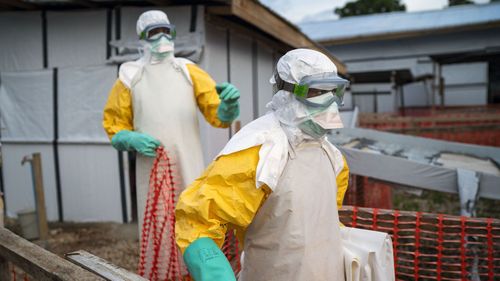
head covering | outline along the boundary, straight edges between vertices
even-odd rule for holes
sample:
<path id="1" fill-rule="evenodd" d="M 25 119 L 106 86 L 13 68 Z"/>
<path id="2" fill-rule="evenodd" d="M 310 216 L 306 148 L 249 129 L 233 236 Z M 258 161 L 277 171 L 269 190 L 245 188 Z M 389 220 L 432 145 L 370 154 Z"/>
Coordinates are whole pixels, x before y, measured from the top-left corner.
<path id="1" fill-rule="evenodd" d="M 296 49 L 290 51 L 280 58 L 277 64 L 276 71 L 282 80 L 294 84 L 299 83 L 303 77 L 323 73 L 332 73 L 337 74 L 337 67 L 327 56 L 320 52 L 308 49 Z M 311 137 L 304 133 L 298 126 L 302 123 L 312 119 L 313 115 L 321 113 L 317 111 L 313 114 L 304 103 L 298 101 L 295 95 L 290 92 L 283 90 L 279 90 L 274 95 L 271 102 L 267 105 L 274 113 L 284 128 L 288 138 L 293 143 L 299 142 L 303 139 L 307 139 Z M 277 83 L 273 75 L 269 81 L 273 84 Z"/>
<path id="2" fill-rule="evenodd" d="M 145 12 L 141 14 L 137 22 L 136 27 L 136 31 L 138 36 L 140 37 L 141 33 L 145 31 L 148 27 L 156 25 L 169 24 L 170 24 L 170 22 L 167 16 L 163 11 L 155 10 L 151 10 Z"/>

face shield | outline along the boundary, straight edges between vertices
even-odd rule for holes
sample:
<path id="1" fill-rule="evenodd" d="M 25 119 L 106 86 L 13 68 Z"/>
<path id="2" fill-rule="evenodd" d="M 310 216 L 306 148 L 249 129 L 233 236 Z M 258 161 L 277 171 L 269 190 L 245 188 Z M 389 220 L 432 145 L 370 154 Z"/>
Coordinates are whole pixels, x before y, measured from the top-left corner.
<path id="1" fill-rule="evenodd" d="M 164 37 L 169 40 L 172 41 L 175 39 L 176 35 L 175 25 L 163 23 L 164 24 L 159 24 L 151 25 L 145 28 L 143 32 L 141 32 L 140 37 L 141 40 L 144 40 L 148 42 L 153 42 L 158 40 Z"/>
<path id="2" fill-rule="evenodd" d="M 297 100 L 312 108 L 316 108 L 320 111 L 323 109 L 327 108 L 335 102 L 339 106 L 343 105 L 343 98 L 345 90 L 349 84 L 349 81 L 340 77 L 335 72 L 328 72 L 305 76 L 300 80 L 298 84 L 290 83 L 281 79 L 278 73 L 275 73 L 274 78 L 276 82 L 275 86 L 277 90 L 284 90 L 292 93 L 296 96 Z"/>

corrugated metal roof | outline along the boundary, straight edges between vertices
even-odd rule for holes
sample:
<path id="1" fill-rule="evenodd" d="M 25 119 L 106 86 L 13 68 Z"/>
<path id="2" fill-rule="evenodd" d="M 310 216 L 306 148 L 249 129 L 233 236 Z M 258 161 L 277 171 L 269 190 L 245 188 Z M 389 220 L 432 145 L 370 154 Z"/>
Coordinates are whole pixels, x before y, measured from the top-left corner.
<path id="1" fill-rule="evenodd" d="M 406 13 L 408 12 L 395 12 L 371 15 L 350 17 L 338 20 L 334 20 L 303 23 L 299 25 L 303 32 L 311 38 L 317 41 L 326 41 L 338 39 L 345 39 L 359 37 L 365 37 L 395 33 L 399 33 L 443 29 L 496 22 L 500 21 L 500 3 L 493 3 L 489 4 L 463 5 L 440 10 Z"/>

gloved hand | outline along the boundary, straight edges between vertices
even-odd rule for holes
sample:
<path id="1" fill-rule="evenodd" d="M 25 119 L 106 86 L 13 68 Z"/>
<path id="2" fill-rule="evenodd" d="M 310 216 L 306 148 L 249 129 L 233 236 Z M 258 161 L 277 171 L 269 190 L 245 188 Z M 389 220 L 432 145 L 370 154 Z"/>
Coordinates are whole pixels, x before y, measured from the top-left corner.
<path id="1" fill-rule="evenodd" d="M 156 157 L 156 148 L 162 144 L 159 141 L 147 134 L 126 130 L 121 130 L 112 137 L 111 143 L 114 148 L 121 151 L 129 151 L 134 150 L 140 153 L 145 156 L 152 157 Z"/>
<path id="2" fill-rule="evenodd" d="M 231 122 L 236 119 L 239 115 L 239 103 L 240 93 L 238 89 L 233 85 L 229 83 L 223 83 L 221 84 L 217 84 L 216 87 L 217 92 L 221 101 L 218 108 L 217 113 L 218 118 L 223 122 Z"/>
<path id="3" fill-rule="evenodd" d="M 236 278 L 228 260 L 213 240 L 207 237 L 202 237 L 191 243 L 185 251 L 183 257 L 189 272 L 195 281 L 236 281 Z"/>

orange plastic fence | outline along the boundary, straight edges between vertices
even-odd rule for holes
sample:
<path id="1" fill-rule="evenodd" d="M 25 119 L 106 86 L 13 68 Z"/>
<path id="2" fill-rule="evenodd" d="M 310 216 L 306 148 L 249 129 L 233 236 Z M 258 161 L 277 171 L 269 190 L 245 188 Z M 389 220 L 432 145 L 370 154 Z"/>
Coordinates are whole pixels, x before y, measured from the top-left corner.
<path id="1" fill-rule="evenodd" d="M 340 220 L 347 226 L 386 232 L 392 236 L 393 242 L 397 280 L 472 280 L 477 277 L 481 280 L 500 280 L 500 220 L 488 218 L 474 218 L 437 214 L 391 210 L 353 207 L 347 206 L 339 210 Z"/>
<path id="2" fill-rule="evenodd" d="M 392 236 L 397 280 L 437 280 L 441 281 L 456 280 L 474 280 L 472 276 L 477 276 L 481 280 L 491 281 L 500 279 L 500 220 L 489 218 L 471 218 L 439 214 L 344 206 L 339 212 L 339 216 L 342 223 L 347 226 L 386 232 Z M 232 232 L 228 232 L 223 248 L 224 252 L 230 261 L 236 273 L 241 270 L 240 258 L 241 250 L 236 238 Z M 12 281 L 28 280 L 28 276 L 23 273 L 19 273 L 12 267 Z"/>
<path id="3" fill-rule="evenodd" d="M 368 128 L 398 133 L 408 134 L 437 139 L 482 145 L 496 146 L 500 146 L 500 106 L 476 106 L 474 107 L 455 107 L 441 108 L 434 110 L 430 108 L 413 108 L 405 109 L 405 116 L 400 113 L 361 113 L 359 117 L 359 127 Z"/>

